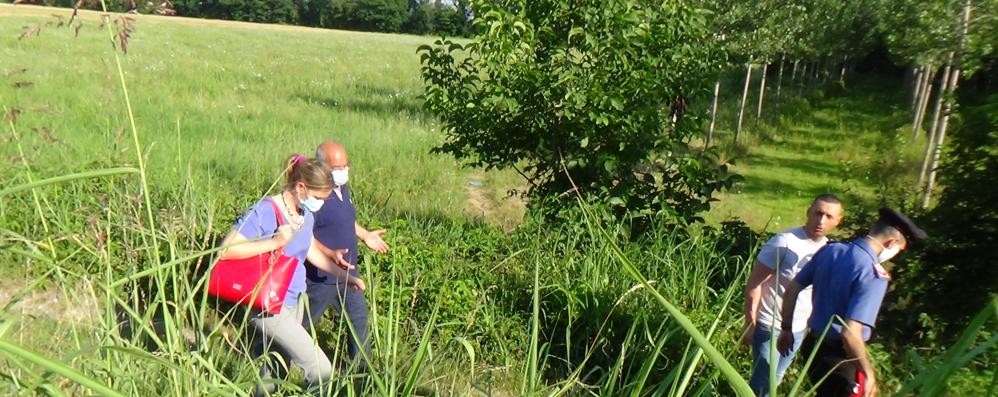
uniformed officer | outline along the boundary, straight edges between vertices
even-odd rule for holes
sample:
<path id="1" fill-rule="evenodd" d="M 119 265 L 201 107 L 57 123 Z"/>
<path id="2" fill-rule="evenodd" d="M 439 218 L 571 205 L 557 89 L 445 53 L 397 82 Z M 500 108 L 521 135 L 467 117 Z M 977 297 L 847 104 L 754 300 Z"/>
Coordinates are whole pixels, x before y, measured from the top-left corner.
<path id="1" fill-rule="evenodd" d="M 879 219 L 872 225 L 867 236 L 848 243 L 831 243 L 821 249 L 787 287 L 783 298 L 782 319 L 792 319 L 798 295 L 803 288 L 813 284 L 813 311 L 808 324 L 810 331 L 803 344 L 804 351 L 817 350 L 816 358 L 809 369 L 809 376 L 818 386 L 818 396 L 875 396 L 877 392 L 876 376 L 866 350 L 866 343 L 874 326 L 890 277 L 881 264 L 889 260 L 914 242 L 927 237 L 926 233 L 904 215 L 890 208 L 881 208 Z M 784 320 L 780 326 L 788 332 L 781 332 L 778 341 L 778 350 L 788 353 L 794 342 L 790 320 Z M 819 341 L 820 336 L 827 327 L 827 335 Z"/>

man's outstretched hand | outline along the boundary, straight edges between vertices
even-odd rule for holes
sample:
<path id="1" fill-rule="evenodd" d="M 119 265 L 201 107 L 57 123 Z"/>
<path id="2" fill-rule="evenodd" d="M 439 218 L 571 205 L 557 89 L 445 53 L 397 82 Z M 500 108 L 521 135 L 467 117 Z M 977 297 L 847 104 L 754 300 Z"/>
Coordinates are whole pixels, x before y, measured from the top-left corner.
<path id="1" fill-rule="evenodd" d="M 381 253 L 385 253 L 389 251 L 389 247 L 381 237 L 387 231 L 384 229 L 380 229 L 368 232 L 364 237 L 363 240 L 366 246 L 370 249 L 376 252 Z"/>

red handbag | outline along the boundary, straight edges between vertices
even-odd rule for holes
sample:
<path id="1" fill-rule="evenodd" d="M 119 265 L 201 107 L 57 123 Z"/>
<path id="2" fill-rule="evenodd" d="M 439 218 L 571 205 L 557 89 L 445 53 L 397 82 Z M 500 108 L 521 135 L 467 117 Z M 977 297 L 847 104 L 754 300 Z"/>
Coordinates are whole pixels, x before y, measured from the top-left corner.
<path id="1" fill-rule="evenodd" d="M 218 298 L 264 311 L 271 314 L 277 314 L 281 311 L 286 294 L 299 261 L 297 258 L 284 255 L 283 247 L 276 250 L 241 259 L 221 259 L 216 262 L 210 273 L 208 283 L 208 293 Z M 279 209 L 274 201 L 270 200 L 276 215 L 278 228 L 284 224 L 284 220 Z"/>

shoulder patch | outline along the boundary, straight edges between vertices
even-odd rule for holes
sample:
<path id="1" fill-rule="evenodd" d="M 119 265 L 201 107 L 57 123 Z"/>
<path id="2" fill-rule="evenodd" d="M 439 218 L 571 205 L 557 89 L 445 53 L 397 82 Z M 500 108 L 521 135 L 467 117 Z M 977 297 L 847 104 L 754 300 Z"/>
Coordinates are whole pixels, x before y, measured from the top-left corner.
<path id="1" fill-rule="evenodd" d="M 877 263 L 875 264 L 874 265 L 874 272 L 878 278 L 889 280 L 891 279 L 891 277 L 889 273 L 881 264 Z"/>

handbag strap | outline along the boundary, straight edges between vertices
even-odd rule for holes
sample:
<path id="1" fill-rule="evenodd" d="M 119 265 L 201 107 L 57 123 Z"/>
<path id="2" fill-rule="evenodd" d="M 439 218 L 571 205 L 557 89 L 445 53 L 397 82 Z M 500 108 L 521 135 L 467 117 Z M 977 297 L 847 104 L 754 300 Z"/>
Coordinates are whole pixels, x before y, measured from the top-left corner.
<path id="1" fill-rule="evenodd" d="M 277 226 L 278 228 L 284 225 L 285 223 L 282 213 L 276 202 L 273 198 L 269 197 L 268 198 L 274 210 L 276 217 L 277 222 Z"/>

